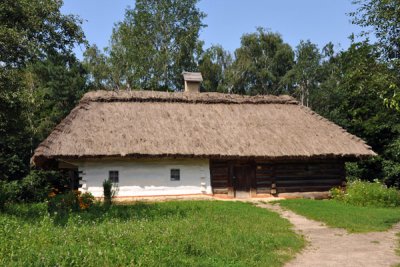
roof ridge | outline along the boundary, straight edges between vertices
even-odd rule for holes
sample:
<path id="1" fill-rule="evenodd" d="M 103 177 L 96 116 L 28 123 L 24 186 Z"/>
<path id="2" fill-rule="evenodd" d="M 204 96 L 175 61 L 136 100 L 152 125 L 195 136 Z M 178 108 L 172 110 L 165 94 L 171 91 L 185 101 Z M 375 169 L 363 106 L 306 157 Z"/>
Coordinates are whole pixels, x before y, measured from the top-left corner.
<path id="1" fill-rule="evenodd" d="M 272 95 L 257 95 L 253 96 L 233 94 L 227 94 L 214 92 L 196 93 L 171 92 L 151 91 L 130 91 L 126 90 L 122 91 L 111 91 L 99 90 L 97 91 L 92 91 L 85 94 L 81 100 L 83 102 L 159 102 L 167 102 L 190 103 L 215 104 L 298 104 L 298 101 L 288 95 L 282 95 L 278 96 Z"/>

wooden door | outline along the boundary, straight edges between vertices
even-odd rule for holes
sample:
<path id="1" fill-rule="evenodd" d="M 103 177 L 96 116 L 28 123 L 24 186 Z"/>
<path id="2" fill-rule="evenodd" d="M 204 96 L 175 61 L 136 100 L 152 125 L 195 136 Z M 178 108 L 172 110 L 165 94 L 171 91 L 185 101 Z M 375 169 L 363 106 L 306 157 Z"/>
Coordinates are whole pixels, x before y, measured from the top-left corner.
<path id="1" fill-rule="evenodd" d="M 251 167 L 248 165 L 241 165 L 237 166 L 238 165 L 234 166 L 233 177 L 233 182 L 235 193 L 235 197 L 240 198 L 245 198 L 250 197 L 251 177 Z"/>

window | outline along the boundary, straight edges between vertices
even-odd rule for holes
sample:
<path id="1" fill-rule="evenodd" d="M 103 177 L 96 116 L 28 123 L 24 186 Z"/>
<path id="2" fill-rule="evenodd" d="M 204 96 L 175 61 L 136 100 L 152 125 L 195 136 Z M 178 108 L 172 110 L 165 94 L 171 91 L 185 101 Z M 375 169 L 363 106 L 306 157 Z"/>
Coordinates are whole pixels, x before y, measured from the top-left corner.
<path id="1" fill-rule="evenodd" d="M 171 169 L 171 173 L 170 178 L 171 181 L 180 181 L 180 169 Z"/>
<path id="2" fill-rule="evenodd" d="M 110 171 L 109 172 L 109 179 L 112 183 L 117 184 L 115 183 L 119 183 L 119 172 L 114 170 Z"/>

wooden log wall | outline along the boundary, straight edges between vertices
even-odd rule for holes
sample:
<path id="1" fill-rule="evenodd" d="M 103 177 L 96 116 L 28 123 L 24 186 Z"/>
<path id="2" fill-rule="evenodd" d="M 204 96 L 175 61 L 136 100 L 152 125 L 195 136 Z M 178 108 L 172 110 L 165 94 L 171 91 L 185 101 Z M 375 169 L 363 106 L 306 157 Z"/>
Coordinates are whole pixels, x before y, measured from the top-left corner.
<path id="1" fill-rule="evenodd" d="M 271 163 L 257 163 L 256 166 L 256 173 L 255 177 L 256 179 L 255 186 L 256 190 L 256 194 L 271 194 L 271 189 L 273 189 L 274 185 L 274 165 Z"/>
<path id="2" fill-rule="evenodd" d="M 210 164 L 211 179 L 211 183 L 212 189 L 214 194 L 219 194 L 228 195 L 230 186 L 230 180 L 229 176 L 230 174 L 229 169 L 229 165 L 228 161 L 211 161 Z"/>
<path id="3" fill-rule="evenodd" d="M 334 187 L 341 186 L 345 180 L 345 175 L 344 162 L 336 161 L 325 161 L 321 162 L 304 162 L 282 163 L 276 163 L 274 167 L 275 171 L 275 180 L 277 193 L 292 192 L 304 192 L 323 191 L 327 191 Z"/>
<path id="4" fill-rule="evenodd" d="M 331 160 L 323 160 L 319 161 L 296 161 L 274 162 L 253 162 L 252 165 L 255 169 L 254 181 L 252 181 L 252 196 L 257 195 L 264 195 L 280 193 L 301 192 L 327 191 L 334 187 L 341 186 L 345 184 L 345 170 L 343 161 Z M 231 182 L 232 171 L 235 161 L 214 161 L 212 160 L 210 164 L 211 178 L 211 183 L 214 194 L 222 194 L 228 196 L 233 196 L 234 189 Z"/>

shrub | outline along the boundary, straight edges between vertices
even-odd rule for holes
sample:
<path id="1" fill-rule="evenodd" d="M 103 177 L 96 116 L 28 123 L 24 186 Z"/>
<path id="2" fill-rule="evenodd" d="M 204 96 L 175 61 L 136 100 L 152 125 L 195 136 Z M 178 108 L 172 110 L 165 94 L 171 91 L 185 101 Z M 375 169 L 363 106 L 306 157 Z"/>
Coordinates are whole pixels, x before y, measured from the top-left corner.
<path id="1" fill-rule="evenodd" d="M 79 206 L 79 201 L 77 195 L 74 191 L 70 191 L 64 194 L 53 195 L 55 196 L 49 198 L 48 205 L 48 211 L 51 215 L 58 214 L 65 214 L 70 212 L 71 211 L 77 211 L 80 209 Z"/>
<path id="2" fill-rule="evenodd" d="M 113 184 L 110 180 L 106 179 L 105 181 L 104 179 L 103 186 L 104 204 L 107 205 L 111 205 L 112 203 L 113 192 L 112 188 Z"/>
<path id="3" fill-rule="evenodd" d="M 19 191 L 19 183 L 16 181 L 9 182 L 1 181 L 0 181 L 0 210 L 4 209 L 6 203 L 13 202 L 16 200 L 18 191 Z"/>
<path id="4" fill-rule="evenodd" d="M 112 204 L 112 198 L 115 196 L 119 189 L 117 185 L 112 183 L 113 182 L 107 179 L 103 181 L 103 187 L 104 203 L 107 207 L 108 206 Z"/>
<path id="5" fill-rule="evenodd" d="M 32 170 L 28 175 L 21 180 L 9 182 L 0 181 L 0 208 L 4 208 L 5 203 L 18 202 L 41 202 L 47 199 L 52 192 L 61 193 L 68 190 L 69 180 L 68 176 L 64 173 L 57 171 L 46 171 Z"/>
<path id="6" fill-rule="evenodd" d="M 89 192 L 86 192 L 78 196 L 79 206 L 81 210 L 85 210 L 89 208 L 94 205 L 95 200 L 94 196 Z"/>
<path id="7" fill-rule="evenodd" d="M 345 192 L 343 188 L 341 187 L 335 187 L 330 190 L 331 198 L 338 200 L 341 200 L 341 202 L 344 198 Z"/>
<path id="8" fill-rule="evenodd" d="M 54 174 L 50 172 L 40 171 L 31 171 L 20 183 L 20 190 L 18 193 L 18 197 L 21 201 L 30 202 L 39 202 L 45 200 L 51 190 L 51 186 L 49 180 L 52 178 L 48 177 Z"/>
<path id="9" fill-rule="evenodd" d="M 3 210 L 6 203 L 8 199 L 8 196 L 5 189 L 5 183 L 4 181 L 0 181 L 0 210 Z"/>
<path id="10" fill-rule="evenodd" d="M 94 204 L 94 196 L 90 193 L 82 193 L 76 190 L 72 191 L 62 194 L 57 194 L 59 195 L 53 193 L 49 199 L 48 204 L 48 211 L 51 215 L 58 214 L 66 214 L 70 212 L 75 212 L 88 209 Z"/>
<path id="11" fill-rule="evenodd" d="M 56 171 L 50 171 L 32 170 L 28 175 L 19 182 L 18 190 L 15 193 L 15 201 L 32 202 L 39 202 L 43 201 L 47 199 L 50 192 L 55 190 L 59 193 L 60 192 L 64 192 L 68 190 L 68 177 L 64 173 Z"/>
<path id="12" fill-rule="evenodd" d="M 354 205 L 359 206 L 389 207 L 395 207 L 400 206 L 400 192 L 394 188 L 388 188 L 383 184 L 382 184 L 377 181 L 373 182 L 374 183 L 357 180 L 356 181 L 349 183 L 346 190 L 336 189 L 331 190 L 332 198 Z"/>

